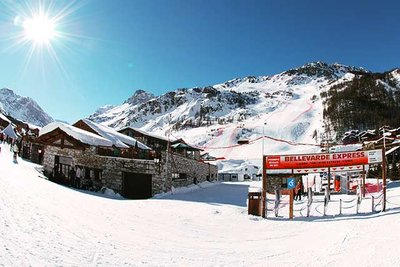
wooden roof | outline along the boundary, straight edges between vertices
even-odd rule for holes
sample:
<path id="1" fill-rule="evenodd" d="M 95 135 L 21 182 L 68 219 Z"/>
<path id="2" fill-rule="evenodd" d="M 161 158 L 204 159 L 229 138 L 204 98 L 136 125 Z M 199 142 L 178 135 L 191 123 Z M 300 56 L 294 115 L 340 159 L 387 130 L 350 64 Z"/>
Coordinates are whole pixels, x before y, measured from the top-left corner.
<path id="1" fill-rule="evenodd" d="M 75 138 L 69 135 L 64 131 L 59 128 L 54 129 L 54 130 L 40 136 L 35 140 L 36 142 L 44 145 L 60 147 L 61 148 L 67 148 L 83 150 L 91 146 L 87 144 L 86 144 Z"/>

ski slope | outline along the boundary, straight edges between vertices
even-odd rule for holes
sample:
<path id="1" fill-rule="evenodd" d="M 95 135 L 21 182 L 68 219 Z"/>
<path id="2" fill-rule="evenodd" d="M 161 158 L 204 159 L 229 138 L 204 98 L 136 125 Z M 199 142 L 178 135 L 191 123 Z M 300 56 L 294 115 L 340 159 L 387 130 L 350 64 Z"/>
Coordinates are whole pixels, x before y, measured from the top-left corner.
<path id="1" fill-rule="evenodd" d="M 314 81 L 305 85 L 303 84 L 290 86 L 290 92 L 293 96 L 289 98 L 285 95 L 279 95 L 276 99 L 270 100 L 260 98 L 260 102 L 248 108 L 258 114 L 240 121 L 225 125 L 213 125 L 208 127 L 204 127 L 182 130 L 172 133 L 172 137 L 181 138 L 192 144 L 198 144 L 205 151 L 216 157 L 234 160 L 246 160 L 260 166 L 261 162 L 261 154 L 294 153 L 314 152 L 319 151 L 318 143 L 313 136 L 316 130 L 318 133 L 323 132 L 323 122 L 322 113 L 323 109 L 322 100 L 319 96 L 321 88 L 326 82 Z M 285 77 L 279 77 L 284 85 L 277 86 L 277 81 L 267 81 L 251 85 L 244 83 L 233 90 L 238 92 L 242 92 L 250 87 L 252 91 L 257 91 L 261 93 L 278 92 L 288 90 L 284 82 L 290 78 Z M 250 144 L 238 145 L 238 140 L 242 138 L 249 140 Z M 289 141 L 295 143 L 304 143 L 310 145 L 297 145 L 289 144 L 284 141 Z M 266 137 L 263 143 L 263 133 Z"/>
<path id="2" fill-rule="evenodd" d="M 174 140 L 182 138 L 191 145 L 196 146 L 218 159 L 216 163 L 221 171 L 232 173 L 238 173 L 241 178 L 245 174 L 252 176 L 258 172 L 243 173 L 243 169 L 260 169 L 262 162 L 262 155 L 309 153 L 320 152 L 321 139 L 334 138 L 335 133 L 327 130 L 328 124 L 324 123 L 323 112 L 327 94 L 333 86 L 355 79 L 354 71 L 366 71 L 361 68 L 357 68 L 338 64 L 326 64 L 322 62 L 314 62 L 271 76 L 265 76 L 238 78 L 213 86 L 178 89 L 156 97 L 153 95 L 140 90 L 121 105 L 102 108 L 91 115 L 89 119 L 118 129 L 130 126 Z M 396 79 L 397 72 L 392 75 Z"/>
<path id="3" fill-rule="evenodd" d="M 173 194 L 165 194 L 149 200 L 126 200 L 115 196 L 110 198 L 68 188 L 43 179 L 35 169 L 36 165 L 20 160 L 18 164 L 14 164 L 7 145 L 0 145 L 2 149 L 0 155 L 0 266 L 295 266 L 400 266 L 400 255 L 396 250 L 400 236 L 400 185 L 392 182 L 388 190 L 389 198 L 388 211 L 384 213 L 369 213 L 370 205 L 368 200 L 363 201 L 360 215 L 323 216 L 317 212 L 317 202 L 311 218 L 306 219 L 296 212 L 294 221 L 288 221 L 286 211 L 283 207 L 278 218 L 270 216 L 267 220 L 247 215 L 246 195 L 249 190 L 257 190 L 259 183 L 225 183 L 207 184 L 179 190 Z M 328 212 L 333 214 L 337 207 L 333 204 Z M 355 196 L 343 196 L 343 198 L 352 198 Z"/>

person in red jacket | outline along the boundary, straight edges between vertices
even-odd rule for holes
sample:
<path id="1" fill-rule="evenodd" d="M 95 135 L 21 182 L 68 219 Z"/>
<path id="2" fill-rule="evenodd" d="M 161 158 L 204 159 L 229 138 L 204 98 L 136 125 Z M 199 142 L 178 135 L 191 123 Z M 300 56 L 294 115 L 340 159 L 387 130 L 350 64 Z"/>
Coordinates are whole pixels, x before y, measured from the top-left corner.
<path id="1" fill-rule="evenodd" d="M 302 180 L 300 179 L 296 186 L 295 191 L 295 195 L 294 200 L 301 200 L 301 196 L 303 192 L 303 187 Z"/>
<path id="2" fill-rule="evenodd" d="M 335 191 L 338 192 L 341 190 L 340 178 L 341 177 L 337 175 L 336 177 L 335 175 L 334 185 Z"/>

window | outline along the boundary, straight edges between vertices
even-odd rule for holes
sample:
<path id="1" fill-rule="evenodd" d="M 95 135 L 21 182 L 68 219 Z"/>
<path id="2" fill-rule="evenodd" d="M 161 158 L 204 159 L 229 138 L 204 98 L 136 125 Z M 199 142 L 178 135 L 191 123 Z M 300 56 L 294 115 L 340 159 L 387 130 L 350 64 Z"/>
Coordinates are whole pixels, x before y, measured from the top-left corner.
<path id="1" fill-rule="evenodd" d="M 86 179 L 95 180 L 102 180 L 102 170 L 100 169 L 96 169 L 88 167 L 80 166 L 82 173 L 82 178 Z"/>
<path id="2" fill-rule="evenodd" d="M 182 180 L 187 179 L 187 174 L 185 173 L 172 173 L 172 180 Z"/>

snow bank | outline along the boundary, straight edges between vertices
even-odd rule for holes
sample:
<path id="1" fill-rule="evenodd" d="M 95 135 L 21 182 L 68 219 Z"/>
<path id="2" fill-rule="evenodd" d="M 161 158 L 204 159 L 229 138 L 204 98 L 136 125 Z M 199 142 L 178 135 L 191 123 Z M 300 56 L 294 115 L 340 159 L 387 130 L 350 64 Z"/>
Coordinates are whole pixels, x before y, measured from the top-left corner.
<path id="1" fill-rule="evenodd" d="M 206 181 L 201 183 L 195 185 L 195 184 L 190 185 L 186 187 L 177 187 L 179 188 L 172 187 L 172 190 L 168 192 L 157 194 L 152 198 L 156 199 L 165 198 L 163 197 L 179 194 L 185 194 L 193 192 L 199 190 L 207 188 L 212 187 L 219 184 L 219 182 L 210 182 Z"/>
<path id="2" fill-rule="evenodd" d="M 389 183 L 387 212 L 371 213 L 371 196 L 362 200 L 359 215 L 355 215 L 355 195 L 332 195 L 327 217 L 322 215 L 323 196 L 316 196 L 312 206 L 310 218 L 305 217 L 302 208 L 306 203 L 302 201 L 295 202 L 294 221 L 288 221 L 287 196 L 283 196 L 278 218 L 272 211 L 268 211 L 268 219 L 247 215 L 247 194 L 250 188 L 257 188 L 261 182 L 233 183 L 214 183 L 197 185 L 197 190 L 172 194 L 161 199 L 133 200 L 115 200 L 76 190 L 39 178 L 34 164 L 19 159 L 19 164 L 12 164 L 12 156 L 7 145 L 1 144 L 0 165 L 0 266 L 216 266 L 400 266 L 400 254 L 393 252 L 398 247 L 400 211 L 400 183 Z M 351 202 L 345 204 L 348 209 L 338 216 L 340 198 Z M 268 195 L 268 210 L 274 196 Z M 105 189 L 105 194 L 114 194 Z"/>

